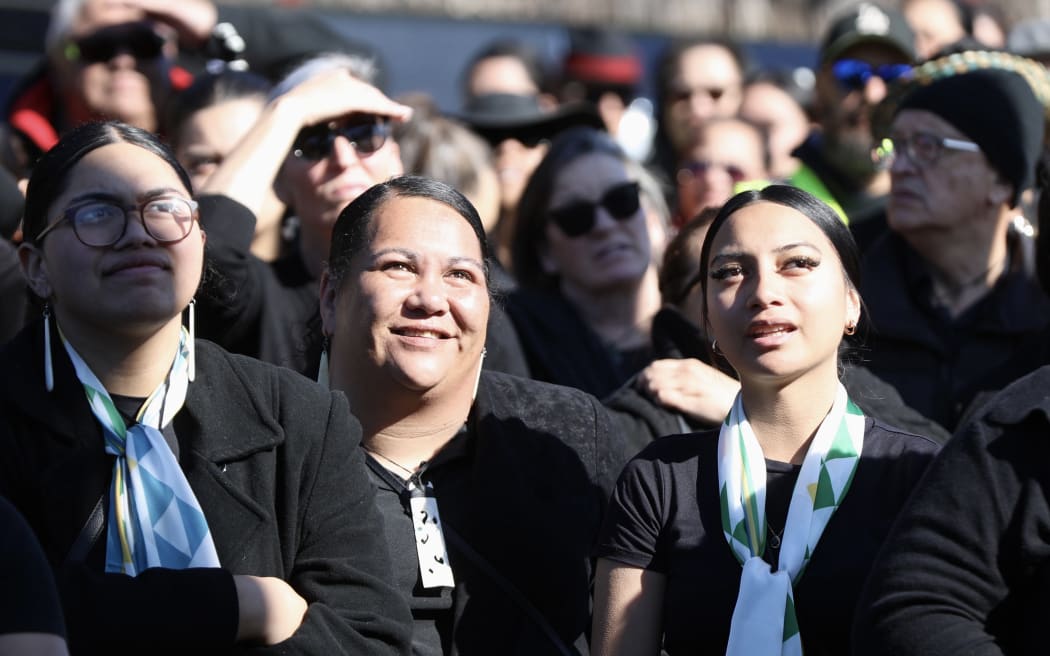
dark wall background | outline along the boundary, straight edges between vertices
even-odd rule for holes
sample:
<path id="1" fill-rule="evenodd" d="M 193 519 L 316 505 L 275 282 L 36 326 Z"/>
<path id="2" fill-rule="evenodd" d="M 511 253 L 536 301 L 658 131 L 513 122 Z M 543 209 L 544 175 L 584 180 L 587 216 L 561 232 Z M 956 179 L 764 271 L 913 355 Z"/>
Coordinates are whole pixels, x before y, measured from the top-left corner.
<path id="1" fill-rule="evenodd" d="M 566 29 L 562 26 L 550 23 L 499 22 L 411 16 L 360 14 L 331 10 L 314 10 L 341 33 L 353 40 L 371 47 L 378 55 L 385 75 L 385 89 L 392 95 L 413 91 L 425 91 L 432 95 L 443 110 L 454 112 L 460 108 L 459 90 L 461 72 L 472 55 L 493 39 L 510 36 L 528 42 L 538 49 L 553 66 L 560 60 L 568 45 Z M 31 68 L 40 56 L 47 19 L 46 8 L 0 8 L 0 98 L 6 98 L 15 80 Z M 764 68 L 786 69 L 813 65 L 816 51 L 811 44 L 790 44 L 767 42 L 755 42 L 742 44 L 754 64 Z M 669 40 L 665 35 L 635 33 L 634 36 L 651 72 Z M 650 83 L 643 88 L 643 94 L 653 98 L 654 90 Z"/>

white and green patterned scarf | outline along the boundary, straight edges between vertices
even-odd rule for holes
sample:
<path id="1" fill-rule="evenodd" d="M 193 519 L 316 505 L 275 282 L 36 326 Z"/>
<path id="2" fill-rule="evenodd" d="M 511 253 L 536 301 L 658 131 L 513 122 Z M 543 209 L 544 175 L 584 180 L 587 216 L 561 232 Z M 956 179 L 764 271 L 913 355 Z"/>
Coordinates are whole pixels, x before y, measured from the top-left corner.
<path id="1" fill-rule="evenodd" d="M 745 656 L 800 655 L 802 649 L 793 598 L 793 584 L 799 580 L 830 518 L 844 499 L 852 481 L 863 446 L 865 420 L 861 410 L 848 399 L 845 389 L 839 384 L 833 407 L 819 427 L 806 455 L 793 491 L 785 524 L 776 572 L 762 559 L 766 546 L 767 529 L 765 504 L 766 470 L 764 455 L 749 423 L 739 393 L 720 433 L 718 471 L 723 531 L 733 553 L 743 566 L 739 593 L 732 618 L 727 655 Z"/>
<path id="2" fill-rule="evenodd" d="M 63 338 L 63 344 L 72 361 L 93 413 L 103 428 L 106 452 L 116 456 L 112 475 L 107 536 L 106 571 L 134 576 L 151 567 L 181 569 L 193 567 L 219 567 L 219 562 L 206 519 L 194 494 L 162 432 L 182 407 L 188 388 L 188 335 L 184 329 L 171 369 L 166 378 L 142 405 L 132 427 L 128 428 L 107 391 L 74 348 Z"/>

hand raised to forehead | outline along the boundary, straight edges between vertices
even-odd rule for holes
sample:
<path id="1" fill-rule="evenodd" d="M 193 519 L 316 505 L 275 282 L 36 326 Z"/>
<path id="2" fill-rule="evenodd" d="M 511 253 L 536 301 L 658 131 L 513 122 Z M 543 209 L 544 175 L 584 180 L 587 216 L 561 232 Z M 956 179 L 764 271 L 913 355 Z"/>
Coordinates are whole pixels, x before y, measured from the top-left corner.
<path id="1" fill-rule="evenodd" d="M 282 97 L 284 103 L 292 103 L 300 113 L 302 125 L 312 125 L 355 113 L 373 114 L 388 117 L 394 120 L 403 121 L 411 117 L 412 108 L 392 100 L 376 87 L 354 77 L 346 68 L 325 72 L 301 83 Z"/>

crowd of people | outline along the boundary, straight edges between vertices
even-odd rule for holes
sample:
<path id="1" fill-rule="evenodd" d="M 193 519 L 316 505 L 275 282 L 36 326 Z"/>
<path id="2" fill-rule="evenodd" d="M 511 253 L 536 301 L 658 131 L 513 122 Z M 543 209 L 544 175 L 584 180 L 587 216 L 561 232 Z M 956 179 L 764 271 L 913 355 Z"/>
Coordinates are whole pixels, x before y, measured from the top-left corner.
<path id="1" fill-rule="evenodd" d="M 58 0 L 51 13 L 45 57 L 8 98 L 0 136 L 0 449 L 0 654 L 232 653 L 457 655 L 862 654 L 1042 653 L 1041 623 L 1050 613 L 1050 329 L 1050 166 L 1050 19 L 1007 22 L 991 5 L 944 0 L 906 0 L 896 9 L 862 1 L 833 17 L 820 41 L 811 77 L 758 65 L 730 38 L 707 36 L 670 42 L 657 71 L 648 71 L 630 37 L 605 28 L 574 29 L 558 73 L 523 42 L 483 43 L 462 67 L 462 109 L 444 114 L 424 92 L 388 97 L 374 56 L 309 13 L 244 12 L 202 0 Z M 659 97 L 639 97 L 651 73 Z"/>

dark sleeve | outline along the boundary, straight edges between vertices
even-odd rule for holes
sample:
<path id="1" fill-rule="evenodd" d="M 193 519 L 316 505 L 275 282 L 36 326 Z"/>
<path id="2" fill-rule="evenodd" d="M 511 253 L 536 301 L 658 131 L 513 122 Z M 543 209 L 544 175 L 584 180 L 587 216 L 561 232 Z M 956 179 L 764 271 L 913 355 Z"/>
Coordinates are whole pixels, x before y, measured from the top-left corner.
<path id="1" fill-rule="evenodd" d="M 0 344 L 5 343 L 21 330 L 24 322 L 27 294 L 25 282 L 19 262 L 16 247 L 9 241 L 0 237 L 0 305 L 3 309 L 0 313 Z"/>
<path id="2" fill-rule="evenodd" d="M 65 565 L 56 575 L 68 624 L 71 653 L 139 654 L 144 653 L 191 653 L 233 647 L 238 627 L 239 609 L 233 575 L 222 568 L 178 570 L 152 567 L 135 577 L 112 573 L 99 573 L 80 563 Z"/>
<path id="3" fill-rule="evenodd" d="M 303 477 L 304 495 L 301 536 L 293 570 L 287 581 L 309 604 L 302 626 L 287 640 L 271 648 L 255 650 L 259 653 L 303 654 L 392 655 L 410 653 L 411 615 L 407 603 L 393 586 L 392 566 L 381 518 L 375 502 L 375 489 L 369 478 L 360 444 L 361 428 L 350 414 L 346 398 L 340 393 L 332 393 L 327 425 L 318 450 L 310 455 L 306 466 L 314 469 Z"/>
<path id="4" fill-rule="evenodd" d="M 1050 487 L 1050 441 L 1044 416 L 1041 422 L 1029 419 L 1017 426 L 998 426 L 984 418 L 959 431 L 934 461 L 909 500 L 874 567 L 856 614 L 854 644 L 855 654 L 1000 654 L 1005 650 L 1003 641 L 1019 639 L 1016 627 L 1024 624 L 1024 617 L 1035 612 L 1026 601 L 1010 601 L 1010 595 L 1031 584 L 1033 572 L 1046 571 L 1046 538 L 1050 533 L 1050 522 L 1046 494 Z M 999 631 L 1004 622 L 1012 628 Z M 1024 428 L 1028 421 L 1038 426 Z"/>
<path id="5" fill-rule="evenodd" d="M 253 255 L 250 250 L 255 228 L 255 216 L 247 207 L 228 197 L 220 195 L 206 195 L 198 198 L 201 225 L 206 233 L 206 268 L 202 292 L 197 295 L 197 336 L 217 343 L 231 351 L 252 354 L 258 351 L 258 333 L 262 318 L 262 311 L 268 292 L 275 284 L 269 265 Z"/>
<path id="6" fill-rule="evenodd" d="M 647 456 L 652 449 L 647 449 L 628 463 L 618 480 L 600 533 L 595 555 L 635 567 L 662 572 L 664 565 L 658 551 L 666 510 L 666 491 L 663 484 L 664 478 L 660 462 Z"/>
<path id="7" fill-rule="evenodd" d="M 865 415 L 875 418 L 886 425 L 918 435 L 928 437 L 940 444 L 947 442 L 951 434 L 938 423 L 926 417 L 906 404 L 896 389 L 863 366 L 850 365 L 844 369 L 843 383 L 851 399 L 861 408 Z"/>
<path id="8" fill-rule="evenodd" d="M 239 7 L 221 4 L 217 21 L 232 23 L 245 42 L 244 58 L 252 69 L 272 79 L 279 79 L 303 59 L 324 52 L 342 52 L 359 54 L 370 57 L 375 56 L 371 49 L 339 32 L 332 23 L 314 12 L 266 7 Z"/>
<path id="9" fill-rule="evenodd" d="M 43 633 L 65 637 L 65 629 L 59 601 L 51 570 L 32 531 L 20 513 L 5 498 L 0 498 L 0 578 L 0 635 L 14 633 Z"/>

